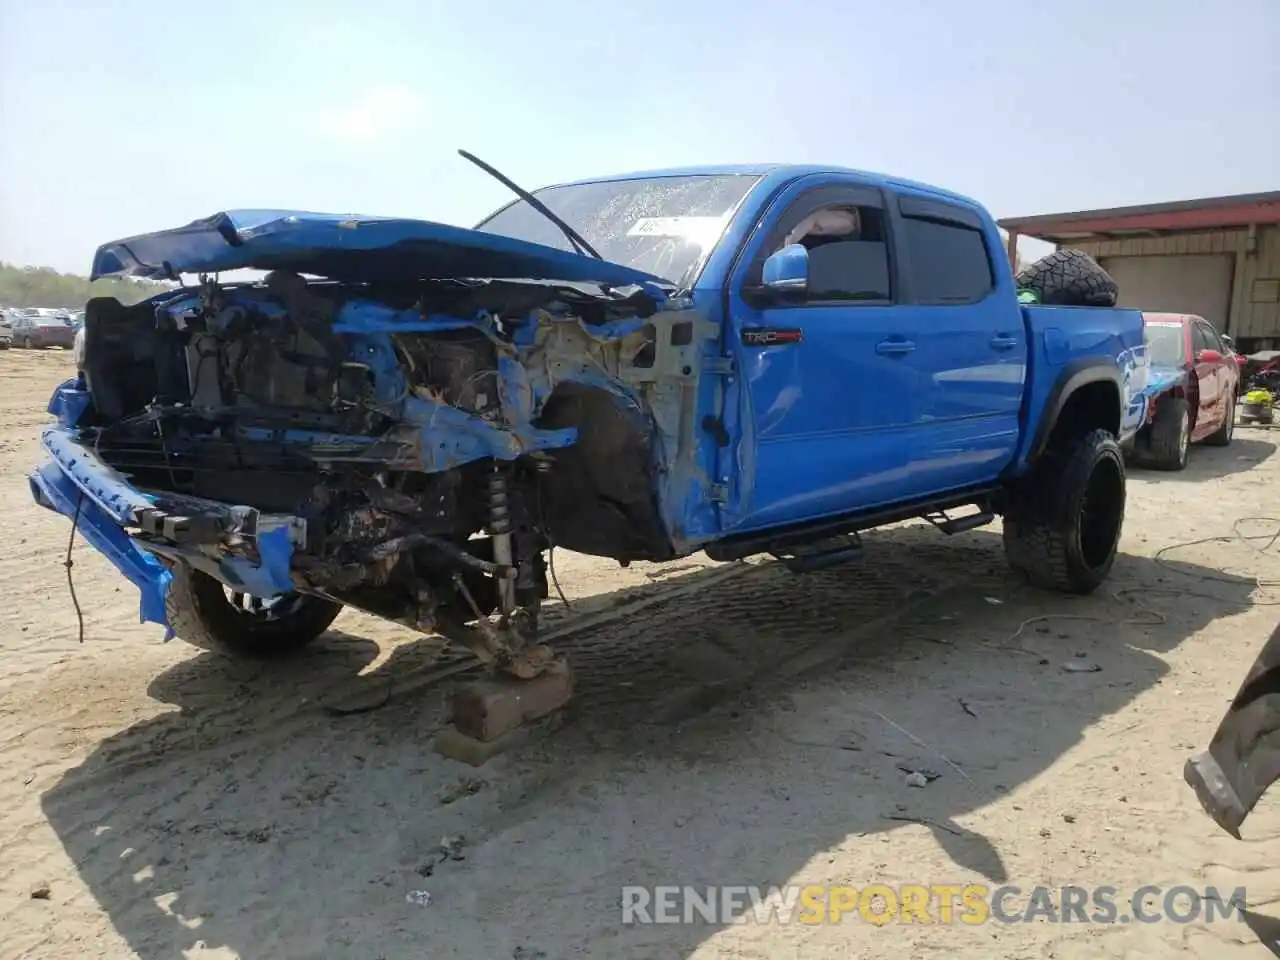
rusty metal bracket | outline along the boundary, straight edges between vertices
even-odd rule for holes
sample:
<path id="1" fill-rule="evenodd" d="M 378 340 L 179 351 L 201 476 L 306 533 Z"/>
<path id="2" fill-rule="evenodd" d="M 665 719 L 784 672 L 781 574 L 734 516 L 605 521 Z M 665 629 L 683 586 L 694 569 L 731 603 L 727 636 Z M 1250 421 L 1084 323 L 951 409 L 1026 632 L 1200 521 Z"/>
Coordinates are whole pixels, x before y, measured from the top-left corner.
<path id="1" fill-rule="evenodd" d="M 534 631 L 531 619 L 521 611 L 496 623 L 491 617 L 482 612 L 460 574 L 455 574 L 453 579 L 456 587 L 476 617 L 477 629 L 460 632 L 458 638 L 488 666 L 524 680 L 529 680 L 539 676 L 554 659 L 554 654 L 549 647 L 531 642 Z"/>

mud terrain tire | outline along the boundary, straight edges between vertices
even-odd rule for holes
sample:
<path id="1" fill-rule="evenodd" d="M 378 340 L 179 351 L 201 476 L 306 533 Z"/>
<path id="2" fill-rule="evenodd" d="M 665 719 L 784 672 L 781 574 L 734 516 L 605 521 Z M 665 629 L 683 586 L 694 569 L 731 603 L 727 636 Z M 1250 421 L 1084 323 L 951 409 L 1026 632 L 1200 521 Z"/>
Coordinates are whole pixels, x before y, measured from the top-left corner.
<path id="1" fill-rule="evenodd" d="M 1080 250 L 1064 249 L 1048 255 L 1023 268 L 1016 276 L 1017 287 L 1034 291 L 1040 303 L 1047 305 L 1114 307 L 1118 298 L 1118 286 L 1113 278 L 1089 255 Z"/>
<path id="2" fill-rule="evenodd" d="M 262 610 L 250 612 L 232 603 L 221 583 L 208 575 L 179 564 L 173 571 L 173 577 L 166 599 L 166 614 L 174 633 L 185 642 L 202 649 L 237 659 L 263 660 L 281 658 L 295 653 L 324 633 L 342 609 L 341 604 L 302 594 L 286 594 Z"/>
<path id="3" fill-rule="evenodd" d="M 1047 450 L 1034 469 L 1011 492 L 1003 522 L 1004 547 L 1009 564 L 1036 586 L 1076 594 L 1091 594 L 1108 576 L 1116 555 L 1125 509 L 1125 474 L 1122 453 L 1113 435 L 1099 428 L 1083 436 L 1063 441 L 1058 449 Z"/>
<path id="4" fill-rule="evenodd" d="M 1225 419 L 1219 429 L 1204 440 L 1205 445 L 1210 446 L 1223 447 L 1231 445 L 1233 437 L 1235 424 L 1237 400 L 1234 394 L 1227 398 L 1228 407 Z"/>
<path id="5" fill-rule="evenodd" d="M 1158 402 L 1155 416 L 1145 441 L 1138 448 L 1139 462 L 1144 466 L 1167 471 L 1179 471 L 1185 469 L 1189 460 L 1190 438 L 1192 429 L 1189 403 L 1184 397 L 1166 397 Z"/>

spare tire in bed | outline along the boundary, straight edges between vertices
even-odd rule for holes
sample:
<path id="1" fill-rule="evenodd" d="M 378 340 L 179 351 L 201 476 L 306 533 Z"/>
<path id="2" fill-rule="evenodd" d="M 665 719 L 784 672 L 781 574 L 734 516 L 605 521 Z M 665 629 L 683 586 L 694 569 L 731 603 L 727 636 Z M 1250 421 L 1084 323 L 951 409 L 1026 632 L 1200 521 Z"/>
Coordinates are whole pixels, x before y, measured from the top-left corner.
<path id="1" fill-rule="evenodd" d="M 1118 286 L 1113 278 L 1090 256 L 1082 251 L 1071 249 L 1062 249 L 1046 256 L 1025 267 L 1016 274 L 1016 282 L 1019 289 L 1032 291 L 1040 303 L 1048 305 L 1114 307 L 1118 298 Z"/>

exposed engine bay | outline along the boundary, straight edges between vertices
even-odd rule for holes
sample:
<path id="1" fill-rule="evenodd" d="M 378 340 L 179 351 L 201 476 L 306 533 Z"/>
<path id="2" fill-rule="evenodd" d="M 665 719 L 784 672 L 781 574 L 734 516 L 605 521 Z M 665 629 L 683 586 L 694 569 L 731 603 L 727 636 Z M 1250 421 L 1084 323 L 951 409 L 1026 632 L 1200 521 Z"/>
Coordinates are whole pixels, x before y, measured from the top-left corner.
<path id="1" fill-rule="evenodd" d="M 682 502 L 702 471 L 695 454 L 695 396 L 704 341 L 718 332 L 652 291 L 518 281 L 440 281 L 398 289 L 309 279 L 278 270 L 256 283 L 202 282 L 128 308 L 107 297 L 87 304 L 82 373 L 91 402 L 77 422 L 78 442 L 144 494 L 153 507 L 140 509 L 133 540 L 163 559 L 202 566 L 211 576 L 258 596 L 292 590 L 326 597 L 420 629 L 449 633 L 497 613 L 536 625 L 537 604 L 548 594 L 545 552 L 552 545 L 620 560 L 667 559 L 683 551 Z"/>

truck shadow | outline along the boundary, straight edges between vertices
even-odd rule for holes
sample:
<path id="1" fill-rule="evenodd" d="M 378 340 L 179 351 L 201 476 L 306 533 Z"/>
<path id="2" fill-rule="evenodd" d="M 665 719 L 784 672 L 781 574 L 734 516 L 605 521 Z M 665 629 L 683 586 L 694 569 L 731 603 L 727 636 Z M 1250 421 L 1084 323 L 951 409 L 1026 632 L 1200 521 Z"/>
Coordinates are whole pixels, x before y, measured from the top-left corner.
<path id="1" fill-rule="evenodd" d="M 1181 471 L 1165 471 L 1148 469 L 1135 465 L 1129 467 L 1132 473 L 1144 479 L 1199 483 L 1209 480 L 1249 471 L 1272 457 L 1276 451 L 1276 443 L 1270 439 L 1241 436 L 1248 431 L 1240 430 L 1229 447 L 1212 447 L 1201 444 L 1192 446 L 1187 467 Z"/>
<path id="2" fill-rule="evenodd" d="M 931 530 L 902 528 L 870 534 L 863 563 L 798 579 L 773 564 L 692 574 L 613 598 L 621 617 L 561 641 L 580 678 L 568 725 L 475 773 L 432 754 L 427 743 L 441 722 L 440 673 L 464 669 L 431 639 L 401 645 L 383 662 L 373 641 L 336 631 L 305 661 L 253 669 L 201 655 L 155 678 L 150 695 L 179 708 L 112 735 L 42 798 L 44 812 L 91 892 L 135 954 L 147 960 L 178 956 L 200 943 L 245 957 L 558 956 L 687 956 L 721 927 L 709 924 L 622 926 L 619 904 L 623 885 L 785 884 L 823 852 L 924 824 L 955 868 L 948 877 L 899 878 L 924 883 L 1008 880 L 1007 842 L 958 821 L 1037 777 L 1080 742 L 1083 732 L 1161 681 L 1169 669 L 1160 657 L 1211 622 L 1246 608 L 1255 583 L 1200 566 L 1121 556 L 1110 584 L 1093 597 L 1072 599 L 1030 590 L 1005 573 L 998 537 L 982 532 L 942 542 Z M 903 787 L 903 767 L 941 774 L 923 790 Z M 465 860 L 439 850 L 444 836 L 466 836 Z M 436 904 L 427 909 L 404 902 L 415 888 L 430 889 Z"/>

